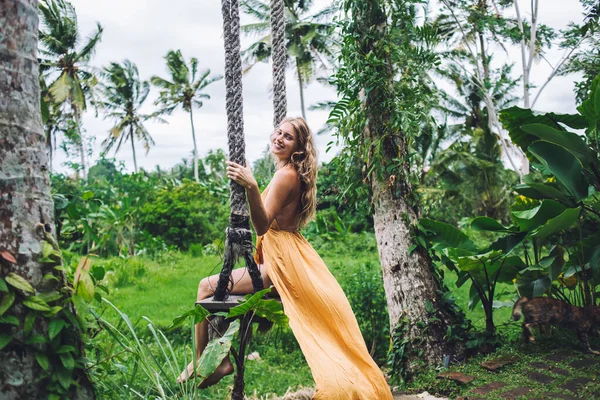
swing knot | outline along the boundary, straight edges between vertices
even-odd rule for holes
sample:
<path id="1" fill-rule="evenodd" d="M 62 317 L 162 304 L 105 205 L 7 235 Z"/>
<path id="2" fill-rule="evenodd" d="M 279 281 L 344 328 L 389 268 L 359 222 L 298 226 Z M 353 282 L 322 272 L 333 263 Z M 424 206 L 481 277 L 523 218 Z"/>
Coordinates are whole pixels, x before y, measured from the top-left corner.
<path id="1" fill-rule="evenodd" d="M 226 231 L 226 235 L 227 241 L 231 244 L 243 244 L 252 243 L 252 236 L 250 228 L 249 217 L 246 215 L 232 214 L 230 216 L 230 225 Z"/>

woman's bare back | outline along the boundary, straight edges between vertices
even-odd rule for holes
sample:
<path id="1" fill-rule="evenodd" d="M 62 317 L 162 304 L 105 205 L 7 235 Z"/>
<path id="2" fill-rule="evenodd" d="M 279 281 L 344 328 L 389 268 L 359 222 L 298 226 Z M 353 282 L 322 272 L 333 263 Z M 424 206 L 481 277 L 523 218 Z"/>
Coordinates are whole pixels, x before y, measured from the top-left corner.
<path id="1" fill-rule="evenodd" d="M 294 187 L 285 200 L 280 212 L 275 215 L 275 219 L 278 225 L 281 230 L 289 230 L 293 231 L 298 229 L 298 219 L 301 196 L 301 183 L 297 172 L 291 167 L 283 167 L 285 168 L 289 168 L 293 170 L 293 174 L 288 174 L 290 175 L 289 179 L 295 179 L 296 181 Z M 267 201 L 269 194 L 268 192 L 265 198 L 265 202 Z M 271 185 L 270 183 L 267 189 L 268 190 Z"/>

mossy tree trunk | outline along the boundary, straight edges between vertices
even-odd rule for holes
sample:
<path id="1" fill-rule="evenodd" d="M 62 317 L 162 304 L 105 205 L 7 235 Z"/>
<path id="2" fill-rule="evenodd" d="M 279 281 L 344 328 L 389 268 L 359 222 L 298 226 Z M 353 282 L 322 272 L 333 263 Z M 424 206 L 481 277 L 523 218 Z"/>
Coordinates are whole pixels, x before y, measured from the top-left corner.
<path id="1" fill-rule="evenodd" d="M 425 79 L 419 80 L 433 62 L 431 57 L 418 61 L 423 53 L 410 42 L 419 34 L 414 30 L 417 1 L 388 2 L 384 0 L 359 0 L 350 2 L 354 23 L 350 24 L 347 43 L 353 46 L 343 50 L 348 60 L 345 65 L 351 73 L 349 80 L 356 87 L 361 87 L 359 98 L 365 123 L 361 142 L 364 146 L 360 154 L 366 154 L 366 168 L 369 172 L 366 179 L 370 184 L 374 214 L 374 226 L 388 307 L 391 332 L 401 336 L 405 344 L 400 364 L 394 366 L 403 369 L 392 373 L 410 376 L 421 368 L 441 365 L 445 356 L 459 356 L 462 349 L 446 337 L 449 327 L 461 323 L 463 319 L 455 308 L 447 306 L 442 298 L 443 290 L 426 250 L 416 246 L 413 229 L 418 220 L 418 205 L 411 188 L 408 143 L 411 134 L 417 134 L 420 118 L 427 119 L 428 91 L 423 89 Z M 366 58 L 355 57 L 356 53 L 369 54 Z M 405 76 L 397 71 L 407 71 Z"/>
<path id="2" fill-rule="evenodd" d="M 38 15 L 37 0 L 0 0 L 0 256 L 0 275 L 5 283 L 8 274 L 14 274 L 28 282 L 37 294 L 57 289 L 55 284 L 51 283 L 52 288 L 48 288 L 48 281 L 42 278 L 53 269 L 37 261 L 42 257 L 44 234 L 54 232 L 53 202 L 51 197 L 45 137 L 41 121 L 37 55 Z M 22 303 L 23 294 L 17 287 L 3 285 L 5 290 L 0 291 L 0 297 L 13 296 L 14 301 L 4 316 L 10 315 L 19 321 L 19 325 L 0 323 L 0 334 L 3 338 L 2 349 L 0 353 L 0 396 L 3 400 L 32 399 L 45 399 L 49 398 L 47 375 L 36 359 L 36 353 L 44 353 L 48 345 L 42 343 L 25 345 L 24 322 L 25 316 L 32 311 Z M 71 386 L 70 398 L 93 398 L 94 394 L 89 381 L 85 376 L 78 380 L 79 387 Z M 32 333 L 45 337 L 48 333 L 48 319 L 39 316 L 32 327 Z M 73 344 L 82 344 L 78 335 Z"/>

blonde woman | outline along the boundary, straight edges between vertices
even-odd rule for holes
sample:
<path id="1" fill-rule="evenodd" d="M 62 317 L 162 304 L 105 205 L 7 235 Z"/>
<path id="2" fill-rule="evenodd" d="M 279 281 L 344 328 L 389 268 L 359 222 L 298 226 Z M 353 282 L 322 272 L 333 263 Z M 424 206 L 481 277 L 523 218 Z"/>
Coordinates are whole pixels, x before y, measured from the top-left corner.
<path id="1" fill-rule="evenodd" d="M 285 118 L 270 137 L 271 150 L 276 159 L 277 169 L 269 185 L 261 195 L 257 183 L 248 167 L 228 162 L 227 176 L 246 188 L 252 223 L 258 236 L 256 258 L 266 287 L 273 285 L 279 294 L 291 328 L 310 367 L 316 386 L 314 399 L 333 400 L 352 399 L 377 400 L 392 399 L 392 395 L 382 373 L 370 356 L 349 303 L 338 283 L 317 253 L 299 232 L 315 215 L 316 197 L 317 160 L 313 137 L 303 118 Z M 242 268 L 231 272 L 235 284 L 231 291 L 234 295 L 252 293 L 253 289 L 250 277 Z M 201 387 L 207 387 L 217 382 L 224 376 L 234 371 L 231 362 L 227 356 L 216 371 L 201 383 Z M 219 279 L 217 274 L 200 281 L 197 300 L 211 297 Z M 207 322 L 196 325 L 196 345 L 199 358 L 207 343 Z M 178 379 L 183 382 L 194 372 L 191 362 Z"/>

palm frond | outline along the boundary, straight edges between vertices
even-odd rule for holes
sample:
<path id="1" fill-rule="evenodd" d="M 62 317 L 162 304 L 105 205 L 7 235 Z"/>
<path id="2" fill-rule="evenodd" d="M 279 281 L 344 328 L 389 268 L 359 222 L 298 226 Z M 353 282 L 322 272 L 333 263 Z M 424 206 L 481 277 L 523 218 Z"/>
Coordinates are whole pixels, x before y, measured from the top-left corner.
<path id="1" fill-rule="evenodd" d="M 103 27 L 97 22 L 97 31 L 88 37 L 86 44 L 79 51 L 77 55 L 78 60 L 86 62 L 90 60 L 93 55 L 95 51 L 97 46 L 101 39 L 103 31 Z"/>

